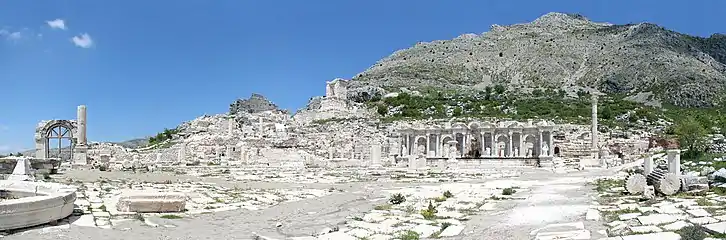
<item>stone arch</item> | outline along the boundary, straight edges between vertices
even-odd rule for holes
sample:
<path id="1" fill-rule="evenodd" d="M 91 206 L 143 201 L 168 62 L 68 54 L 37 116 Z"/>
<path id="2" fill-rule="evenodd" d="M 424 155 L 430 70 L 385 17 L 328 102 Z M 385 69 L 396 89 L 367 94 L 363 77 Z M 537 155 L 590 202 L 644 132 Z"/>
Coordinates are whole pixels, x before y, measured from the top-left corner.
<path id="1" fill-rule="evenodd" d="M 534 157 L 538 156 L 537 145 L 537 137 L 531 134 L 525 134 L 523 140 L 524 140 L 524 144 L 525 146 L 521 149 L 520 150 L 523 155 L 527 157 Z"/>
<path id="2" fill-rule="evenodd" d="M 57 157 L 63 160 L 68 160 L 73 159 L 73 149 L 78 141 L 77 140 L 77 125 L 75 121 L 65 120 L 42 121 L 36 129 L 35 139 L 36 145 L 36 157 L 39 158 Z M 56 151 L 51 152 L 50 141 L 54 140 L 58 141 L 58 147 Z M 69 142 L 68 146 L 63 146 L 63 141 L 67 141 Z"/>
<path id="3" fill-rule="evenodd" d="M 496 156 L 502 157 L 510 155 L 509 148 L 509 136 L 502 134 L 497 134 L 494 139 L 497 151 L 493 154 Z"/>
<path id="4" fill-rule="evenodd" d="M 553 153 L 554 155 L 559 157 L 560 155 L 560 148 L 559 146 L 555 146 L 553 150 Z"/>
<path id="5" fill-rule="evenodd" d="M 442 136 L 439 143 L 437 144 L 439 145 L 441 150 L 440 155 L 440 156 L 447 157 L 448 157 L 449 152 L 450 148 L 451 147 L 447 144 L 455 138 L 453 136 L 449 135 L 442 135 Z"/>
<path id="6" fill-rule="evenodd" d="M 481 128 L 481 124 L 480 123 L 476 121 L 473 121 L 468 124 L 468 128 L 473 129 L 477 129 Z"/>
<path id="7" fill-rule="evenodd" d="M 464 140 L 465 135 L 462 133 L 455 133 L 454 135 L 454 139 L 457 143 L 456 144 L 457 154 L 458 152 L 459 156 L 463 156 L 464 154 Z"/>
<path id="8" fill-rule="evenodd" d="M 415 143 L 414 148 L 414 152 L 412 153 L 419 154 L 423 154 L 425 155 L 428 150 L 428 146 L 427 144 L 426 137 L 422 136 L 417 136 L 414 142 Z M 423 151 L 422 153 L 419 151 Z"/>

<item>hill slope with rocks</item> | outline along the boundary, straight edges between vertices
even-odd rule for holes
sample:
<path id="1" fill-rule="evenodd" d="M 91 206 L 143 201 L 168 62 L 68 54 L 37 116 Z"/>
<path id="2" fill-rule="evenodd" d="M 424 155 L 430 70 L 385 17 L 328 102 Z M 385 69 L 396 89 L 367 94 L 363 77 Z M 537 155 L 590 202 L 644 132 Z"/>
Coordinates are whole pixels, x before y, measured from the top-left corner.
<path id="1" fill-rule="evenodd" d="M 597 91 L 610 94 L 617 93 L 685 107 L 707 107 L 719 105 L 726 88 L 726 35 L 715 34 L 708 38 L 696 37 L 671 31 L 650 23 L 619 25 L 593 22 L 580 15 L 557 13 L 549 13 L 529 23 L 502 26 L 494 25 L 489 32 L 481 34 L 466 34 L 451 40 L 418 43 L 413 47 L 397 51 L 356 76 L 351 80 L 350 99 L 365 102 L 371 96 L 380 95 L 404 88 L 413 89 L 430 87 L 463 90 L 480 90 L 487 86 L 502 85 L 512 90 L 527 92 L 537 88 L 561 89 L 571 93 L 579 91 Z"/>

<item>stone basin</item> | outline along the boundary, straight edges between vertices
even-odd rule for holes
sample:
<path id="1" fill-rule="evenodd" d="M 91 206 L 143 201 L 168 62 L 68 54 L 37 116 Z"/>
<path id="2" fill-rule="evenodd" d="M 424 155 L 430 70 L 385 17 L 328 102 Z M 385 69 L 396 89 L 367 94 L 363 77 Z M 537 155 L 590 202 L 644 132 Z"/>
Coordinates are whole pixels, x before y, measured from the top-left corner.
<path id="1" fill-rule="evenodd" d="M 72 214 L 76 197 L 76 188 L 71 186 L 56 183 L 40 182 L 0 180 L 0 190 L 7 199 L 0 200 L 0 231 L 14 229 L 24 228 L 44 224 L 65 218 Z"/>

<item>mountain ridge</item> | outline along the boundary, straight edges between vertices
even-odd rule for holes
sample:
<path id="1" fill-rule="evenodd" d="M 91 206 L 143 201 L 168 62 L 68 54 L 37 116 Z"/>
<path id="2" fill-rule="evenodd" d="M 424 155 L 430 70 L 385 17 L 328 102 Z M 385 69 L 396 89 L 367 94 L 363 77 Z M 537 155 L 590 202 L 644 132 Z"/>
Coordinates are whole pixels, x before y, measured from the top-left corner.
<path id="1" fill-rule="evenodd" d="M 501 84 L 512 90 L 528 92 L 540 88 L 563 89 L 570 93 L 581 91 L 624 94 L 632 96 L 641 93 L 651 93 L 657 101 L 683 107 L 707 107 L 718 106 L 724 100 L 722 96 L 726 89 L 726 36 L 716 33 L 707 38 L 681 34 L 651 23 L 626 24 L 622 25 L 593 22 L 579 14 L 548 13 L 531 22 L 504 26 L 492 25 L 491 30 L 482 34 L 465 34 L 453 39 L 418 43 L 409 48 L 398 50 L 352 78 L 349 92 L 351 100 L 362 102 L 373 96 L 397 91 L 402 88 L 411 89 L 431 87 L 464 90 L 480 90 L 486 86 Z"/>

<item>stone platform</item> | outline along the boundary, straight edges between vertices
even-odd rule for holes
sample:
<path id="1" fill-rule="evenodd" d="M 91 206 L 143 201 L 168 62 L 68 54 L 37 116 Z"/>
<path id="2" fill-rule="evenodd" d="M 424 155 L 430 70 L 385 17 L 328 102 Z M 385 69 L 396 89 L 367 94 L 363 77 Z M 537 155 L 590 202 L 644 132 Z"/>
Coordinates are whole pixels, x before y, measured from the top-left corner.
<path id="1" fill-rule="evenodd" d="M 0 201 L 0 231 L 13 229 L 24 228 L 44 224 L 64 218 L 72 214 L 76 197 L 76 188 L 65 185 L 55 183 L 0 180 L 0 189 L 5 196 L 15 198 Z"/>

